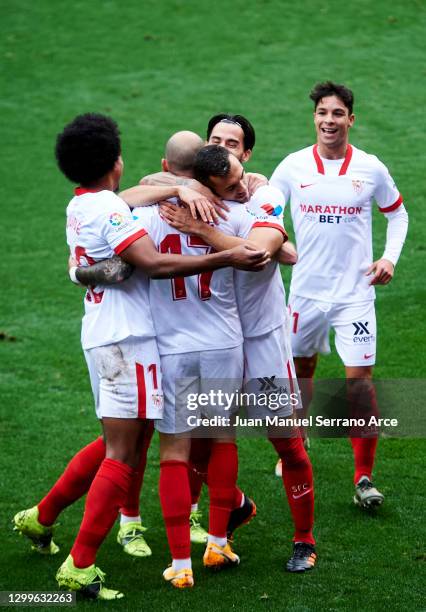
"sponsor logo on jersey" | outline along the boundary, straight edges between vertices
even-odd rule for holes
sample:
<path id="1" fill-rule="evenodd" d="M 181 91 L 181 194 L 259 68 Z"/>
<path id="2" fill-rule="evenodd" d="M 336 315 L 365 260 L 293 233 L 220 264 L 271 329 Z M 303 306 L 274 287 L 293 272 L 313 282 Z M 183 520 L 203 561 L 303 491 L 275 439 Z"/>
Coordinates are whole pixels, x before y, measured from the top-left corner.
<path id="1" fill-rule="evenodd" d="M 303 189 L 308 187 L 311 186 L 315 185 L 317 183 L 313 183 L 309 184 L 300 184 L 300 188 Z"/>
<path id="2" fill-rule="evenodd" d="M 271 204 L 267 203 L 261 206 L 261 207 L 268 215 L 273 216 L 278 216 L 282 214 L 283 210 L 282 206 L 279 205 L 275 207 Z"/>
<path id="3" fill-rule="evenodd" d="M 115 228 L 117 228 L 121 226 L 124 222 L 125 221 L 125 217 L 120 213 L 112 213 L 109 218 L 109 221 L 111 225 Z"/>

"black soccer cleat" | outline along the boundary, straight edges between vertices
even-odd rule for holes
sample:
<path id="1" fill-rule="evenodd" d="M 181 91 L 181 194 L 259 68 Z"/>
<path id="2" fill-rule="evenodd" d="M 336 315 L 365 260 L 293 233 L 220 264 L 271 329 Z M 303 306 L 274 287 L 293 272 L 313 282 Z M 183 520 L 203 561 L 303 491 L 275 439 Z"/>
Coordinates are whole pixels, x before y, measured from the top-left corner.
<path id="1" fill-rule="evenodd" d="M 307 571 L 312 570 L 315 564 L 317 556 L 315 552 L 315 547 L 309 543 L 299 542 L 293 544 L 293 553 L 286 565 L 286 570 L 295 573 L 301 573 Z"/>
<path id="2" fill-rule="evenodd" d="M 227 538 L 232 541 L 235 530 L 243 525 L 248 524 L 256 515 L 257 511 L 255 502 L 244 494 L 244 502 L 242 507 L 235 509 L 231 511 L 228 523 L 227 530 Z"/>

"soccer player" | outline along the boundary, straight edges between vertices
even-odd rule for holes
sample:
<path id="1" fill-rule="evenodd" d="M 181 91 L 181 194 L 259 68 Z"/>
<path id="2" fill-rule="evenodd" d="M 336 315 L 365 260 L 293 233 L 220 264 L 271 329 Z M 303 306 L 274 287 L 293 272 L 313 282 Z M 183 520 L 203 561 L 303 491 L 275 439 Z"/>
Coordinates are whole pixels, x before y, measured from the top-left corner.
<path id="1" fill-rule="evenodd" d="M 124 506 L 140 460 L 141 440 L 147 426 L 147 419 L 161 418 L 163 405 L 160 363 L 149 305 L 148 278 L 139 270 L 124 283 L 111 287 L 89 287 L 85 297 L 85 313 L 82 326 L 82 342 L 90 374 L 97 415 L 101 419 L 106 449 L 105 455 L 88 491 L 82 524 L 69 556 L 56 573 L 59 585 L 78 591 L 89 597 L 101 599 L 120 599 L 123 595 L 118 591 L 105 588 L 103 574 L 95 565 L 96 552 L 115 521 L 120 507 Z M 230 264 L 250 267 L 266 258 L 264 253 L 245 248 L 225 253 L 193 257 L 159 254 L 143 227 L 136 224 L 126 203 L 115 195 L 123 170 L 120 139 L 117 126 L 110 118 L 96 114 L 86 114 L 76 118 L 58 135 L 55 152 L 60 169 L 71 182 L 80 184 L 67 209 L 67 239 L 73 255 L 82 266 L 118 253 L 129 263 L 159 278 L 169 278 L 177 274 L 183 276 L 211 271 Z"/>
<path id="2" fill-rule="evenodd" d="M 191 441 L 189 436 L 181 436 L 195 427 L 177 389 L 181 379 L 192 379 L 196 387 L 189 392 L 209 392 L 212 378 L 222 380 L 221 391 L 235 392 L 242 384 L 243 364 L 242 335 L 238 312 L 232 270 L 225 269 L 217 272 L 184 279 L 176 278 L 171 282 L 151 280 L 150 291 L 151 305 L 161 358 L 165 396 L 165 416 L 156 426 L 160 433 L 160 496 L 173 563 L 164 573 L 164 578 L 177 588 L 192 587 L 193 579 L 190 552 L 190 520 L 191 500 L 188 475 L 188 463 Z M 209 454 L 207 481 L 210 495 L 210 512 L 208 541 L 203 560 L 205 567 L 214 568 L 239 564 L 239 559 L 226 539 L 231 514 L 236 506 L 235 496 L 240 493 L 236 488 L 238 462 L 236 446 L 231 432 L 214 439 Z M 210 247 L 194 237 L 181 235 L 177 230 L 171 228 L 157 212 L 146 208 L 135 208 L 133 213 L 148 230 L 159 250 L 180 253 L 210 252 Z M 257 227 L 257 220 L 242 204 L 234 204 L 229 210 L 227 220 L 220 219 L 219 226 L 225 234 L 245 236 Z M 227 415 L 223 410 L 212 411 L 211 405 L 208 409 L 208 416 Z M 246 198 L 247 189 L 241 186 Z"/>
<path id="3" fill-rule="evenodd" d="M 315 86 L 310 95 L 314 105 L 314 122 L 317 139 L 316 144 L 289 155 L 278 165 L 269 182 L 281 190 L 286 201 L 291 201 L 291 210 L 299 258 L 292 275 L 289 302 L 292 320 L 292 344 L 297 375 L 304 390 L 303 404 L 306 410 L 312 397 L 312 380 L 316 369 L 318 353 L 329 353 L 329 328 L 335 329 L 335 346 L 345 367 L 349 401 L 358 417 L 362 416 L 361 405 L 370 413 L 375 410 L 375 394 L 372 382 L 373 367 L 376 357 L 375 285 L 386 285 L 391 281 L 407 232 L 408 218 L 401 196 L 384 164 L 376 157 L 349 144 L 349 132 L 354 123 L 353 94 L 347 87 L 329 81 Z M 354 435 L 351 439 L 355 461 L 354 482 L 355 486 L 354 503 L 365 508 L 382 504 L 384 497 L 371 482 L 378 435 L 361 437 Z M 379 211 L 384 214 L 388 222 L 386 244 L 382 257 L 373 262 L 371 231 L 373 200 L 377 203 Z"/>
<path id="4" fill-rule="evenodd" d="M 259 391 L 260 381 L 277 379 L 289 381 L 289 386 L 296 385 L 291 349 L 287 331 L 285 301 L 285 293 L 277 262 L 272 262 L 265 270 L 255 275 L 248 272 L 236 273 L 235 278 L 238 305 L 244 338 L 245 379 L 250 382 L 250 391 Z M 302 572 L 312 569 L 316 561 L 315 542 L 312 532 L 313 526 L 314 493 L 311 464 L 298 431 L 277 432 L 269 431 L 269 438 L 283 462 L 283 481 L 295 525 L 293 554 L 286 566 L 287 571 Z M 195 161 L 194 172 L 196 178 L 211 189 L 220 197 L 238 201 L 246 199 L 248 191 L 244 179 L 244 170 L 238 159 L 222 146 L 210 145 L 200 151 Z M 278 252 L 286 236 L 282 224 L 283 198 L 278 190 L 265 185 L 258 189 L 246 206 L 257 221 L 255 230 L 250 233 L 250 240 L 272 253 Z M 219 251 L 237 244 L 240 239 L 224 234 L 221 228 L 195 220 L 184 210 L 168 205 L 162 207 L 162 213 L 172 226 L 184 232 L 195 236 Z M 288 416 L 293 412 L 290 405 L 283 416 Z"/>

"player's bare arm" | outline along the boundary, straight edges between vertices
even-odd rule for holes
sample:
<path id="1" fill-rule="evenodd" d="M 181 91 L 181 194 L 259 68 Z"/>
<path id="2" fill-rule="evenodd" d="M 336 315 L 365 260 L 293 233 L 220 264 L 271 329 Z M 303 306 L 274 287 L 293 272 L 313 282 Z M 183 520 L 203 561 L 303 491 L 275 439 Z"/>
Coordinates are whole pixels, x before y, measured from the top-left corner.
<path id="1" fill-rule="evenodd" d="M 129 263 L 144 270 L 151 278 L 170 278 L 174 276 L 189 276 L 229 266 L 240 269 L 258 271 L 262 270 L 270 260 L 270 254 L 264 250 L 258 250 L 245 244 L 217 253 L 200 256 L 191 256 L 160 254 L 149 236 L 145 235 L 134 242 L 120 254 L 123 259 Z"/>
<path id="2" fill-rule="evenodd" d="M 105 285 L 105 286 L 122 282 L 131 276 L 134 270 L 133 266 L 122 259 L 118 255 L 114 255 L 111 259 L 106 259 L 98 262 L 90 266 L 78 266 L 75 272 L 77 280 L 83 285 L 88 286 Z"/>
<path id="3" fill-rule="evenodd" d="M 260 187 L 268 184 L 268 180 L 267 177 L 261 174 L 257 173 L 249 172 L 245 172 L 245 179 L 249 193 L 250 197 L 254 194 L 256 190 Z"/>
<path id="4" fill-rule="evenodd" d="M 141 185 L 162 186 L 184 186 L 196 191 L 201 195 L 207 198 L 214 206 L 216 213 L 222 218 L 226 219 L 225 211 L 229 211 L 229 208 L 220 197 L 216 196 L 209 188 L 198 181 L 192 178 L 185 176 L 178 176 L 170 172 L 158 172 L 142 178 L 139 184 Z"/>
<path id="5" fill-rule="evenodd" d="M 218 217 L 213 204 L 209 199 L 194 190 L 182 185 L 156 186 L 150 185 L 139 185 L 120 192 L 120 196 L 131 208 L 154 203 L 171 198 L 179 198 L 182 203 L 189 208 L 195 219 L 198 214 L 203 221 L 218 223 Z"/>
<path id="6" fill-rule="evenodd" d="M 296 264 L 298 259 L 297 251 L 295 246 L 291 241 L 286 241 L 281 247 L 276 254 L 275 258 L 280 264 L 285 265 L 290 265 L 292 266 Z"/>

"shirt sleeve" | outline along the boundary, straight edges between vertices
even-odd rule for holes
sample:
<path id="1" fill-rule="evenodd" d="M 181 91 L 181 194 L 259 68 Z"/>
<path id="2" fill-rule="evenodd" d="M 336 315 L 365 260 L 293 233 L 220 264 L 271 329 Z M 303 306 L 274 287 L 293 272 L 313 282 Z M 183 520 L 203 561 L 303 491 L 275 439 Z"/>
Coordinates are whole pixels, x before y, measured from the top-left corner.
<path id="1" fill-rule="evenodd" d="M 102 234 L 104 238 L 113 251 L 118 255 L 139 238 L 147 234 L 146 229 L 136 222 L 129 207 L 121 198 L 112 194 L 113 196 L 106 207 L 102 215 Z"/>
<path id="2" fill-rule="evenodd" d="M 406 236 L 408 229 L 408 215 L 403 204 L 391 213 L 385 213 L 388 222 L 387 227 L 385 250 L 382 257 L 392 262 L 395 266 L 399 258 Z"/>
<path id="3" fill-rule="evenodd" d="M 285 201 L 283 194 L 275 187 L 268 185 L 259 188 L 253 195 L 248 204 L 250 212 L 255 215 L 255 222 L 251 228 L 262 227 L 270 227 L 278 230 L 283 234 L 285 239 L 288 239 L 283 224 L 283 216 Z"/>
<path id="4" fill-rule="evenodd" d="M 403 199 L 396 186 L 394 181 L 385 165 L 377 159 L 376 182 L 374 193 L 374 197 L 381 213 L 389 213 L 395 211 L 403 203 Z"/>
<path id="5" fill-rule="evenodd" d="M 269 185 L 279 190 L 284 198 L 284 204 L 290 200 L 291 192 L 291 174 L 288 160 L 288 156 L 279 164 L 273 173 L 269 181 Z"/>

